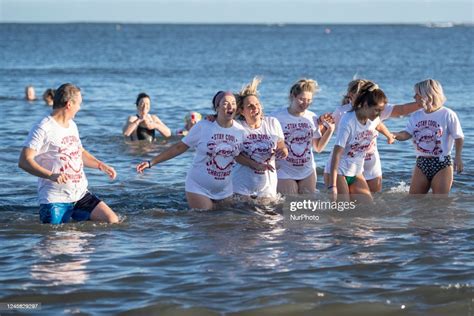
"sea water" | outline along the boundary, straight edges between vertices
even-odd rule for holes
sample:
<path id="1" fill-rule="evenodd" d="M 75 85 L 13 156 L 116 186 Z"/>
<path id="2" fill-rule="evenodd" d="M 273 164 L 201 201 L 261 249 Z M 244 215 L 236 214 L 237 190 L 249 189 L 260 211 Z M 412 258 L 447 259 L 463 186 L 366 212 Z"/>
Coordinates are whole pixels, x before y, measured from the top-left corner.
<path id="1" fill-rule="evenodd" d="M 474 227 L 472 192 L 474 70 L 473 53 L 474 27 L 433 28 L 422 25 L 188 25 L 93 24 L 0 24 L 0 174 L 2 181 L 0 192 L 0 303 L 25 302 L 41 303 L 40 315 L 81 314 L 97 315 L 126 314 L 156 315 L 237 313 L 251 315 L 280 314 L 363 315 L 397 314 L 418 315 L 472 315 L 474 310 Z M 411 197 L 407 195 L 415 158 L 411 142 L 388 145 L 379 137 L 379 146 L 384 175 L 383 192 L 375 197 L 376 206 L 355 211 L 319 213 L 319 220 L 290 224 L 284 202 L 272 207 L 279 214 L 267 216 L 260 206 L 242 202 L 210 212 L 188 210 L 183 183 L 193 155 L 191 151 L 138 175 L 135 171 L 136 164 L 155 156 L 180 138 L 147 143 L 126 141 L 120 134 L 128 115 L 134 115 L 136 94 L 146 91 L 151 97 L 151 110 L 174 130 L 184 125 L 183 118 L 190 110 L 211 114 L 211 97 L 219 90 L 237 90 L 256 75 L 264 76 L 259 92 L 266 114 L 288 105 L 288 91 L 292 83 L 301 77 L 315 78 L 321 87 L 310 109 L 320 114 L 337 107 L 349 81 L 356 77 L 375 80 L 395 105 L 413 100 L 413 84 L 430 77 L 442 82 L 448 100 L 446 105 L 458 113 L 465 135 L 463 175 L 455 175 L 451 198 Z M 17 167 L 19 152 L 32 124 L 51 110 L 40 100 L 28 102 L 23 99 L 25 85 L 34 84 L 38 98 L 46 88 L 56 87 L 69 81 L 81 87 L 84 100 L 76 119 L 85 149 L 117 169 L 118 179 L 111 181 L 97 170 L 86 170 L 91 189 L 120 214 L 121 224 L 111 225 L 88 222 L 55 226 L 39 224 L 35 178 Z M 333 144 L 332 140 L 325 151 L 314 156 L 318 167 L 318 189 L 323 189 L 321 172 Z M 386 125 L 393 131 L 403 130 L 408 118 L 386 120 Z M 313 198 L 325 198 L 323 192 Z"/>

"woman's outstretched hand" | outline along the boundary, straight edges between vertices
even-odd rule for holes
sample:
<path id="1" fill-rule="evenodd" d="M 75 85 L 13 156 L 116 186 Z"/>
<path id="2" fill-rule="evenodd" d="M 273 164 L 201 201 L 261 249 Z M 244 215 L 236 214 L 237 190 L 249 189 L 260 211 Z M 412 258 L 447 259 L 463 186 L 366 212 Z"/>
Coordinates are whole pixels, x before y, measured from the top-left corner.
<path id="1" fill-rule="evenodd" d="M 143 173 L 145 169 L 151 168 L 151 162 L 149 161 L 145 161 L 140 163 L 136 166 L 136 168 L 137 172 L 141 174 L 142 173 Z"/>
<path id="2" fill-rule="evenodd" d="M 101 162 L 102 163 L 99 163 L 98 169 L 108 175 L 111 180 L 113 180 L 116 178 L 117 174 L 114 168 L 106 164 Z"/>

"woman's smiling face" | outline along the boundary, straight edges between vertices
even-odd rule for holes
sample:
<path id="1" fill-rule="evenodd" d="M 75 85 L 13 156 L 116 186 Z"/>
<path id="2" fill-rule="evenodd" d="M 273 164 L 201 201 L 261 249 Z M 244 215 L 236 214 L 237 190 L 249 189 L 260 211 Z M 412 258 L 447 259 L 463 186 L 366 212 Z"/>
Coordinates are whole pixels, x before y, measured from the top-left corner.
<path id="1" fill-rule="evenodd" d="M 309 108 L 312 103 L 313 99 L 313 93 L 306 91 L 304 91 L 296 96 L 292 97 L 292 100 L 290 108 L 295 112 L 299 113 L 303 113 L 304 112 Z"/>
<path id="2" fill-rule="evenodd" d="M 253 121 L 258 119 L 262 117 L 262 108 L 258 98 L 255 96 L 251 95 L 246 97 L 245 98 L 242 103 L 242 110 L 241 114 L 245 117 L 246 121 L 252 120 Z"/>
<path id="3" fill-rule="evenodd" d="M 142 117 L 146 116 L 149 112 L 150 111 L 151 103 L 150 99 L 146 97 L 142 97 L 144 98 L 141 98 L 137 106 L 137 114 L 138 114 Z"/>
<path id="4" fill-rule="evenodd" d="M 224 118 L 226 120 L 232 120 L 235 116 L 237 108 L 236 100 L 234 96 L 230 95 L 225 95 L 220 101 L 218 106 L 216 110 L 218 117 Z"/>

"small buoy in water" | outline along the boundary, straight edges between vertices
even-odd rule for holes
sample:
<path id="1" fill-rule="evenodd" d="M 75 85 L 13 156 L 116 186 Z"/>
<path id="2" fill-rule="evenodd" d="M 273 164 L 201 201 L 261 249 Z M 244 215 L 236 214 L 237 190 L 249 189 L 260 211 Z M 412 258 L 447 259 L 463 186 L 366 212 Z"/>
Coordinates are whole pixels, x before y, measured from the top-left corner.
<path id="1" fill-rule="evenodd" d="M 327 34 L 330 34 L 331 33 L 331 29 L 330 28 L 326 28 L 324 32 Z"/>
<path id="2" fill-rule="evenodd" d="M 405 309 L 406 306 L 405 305 L 401 305 L 401 309 Z"/>

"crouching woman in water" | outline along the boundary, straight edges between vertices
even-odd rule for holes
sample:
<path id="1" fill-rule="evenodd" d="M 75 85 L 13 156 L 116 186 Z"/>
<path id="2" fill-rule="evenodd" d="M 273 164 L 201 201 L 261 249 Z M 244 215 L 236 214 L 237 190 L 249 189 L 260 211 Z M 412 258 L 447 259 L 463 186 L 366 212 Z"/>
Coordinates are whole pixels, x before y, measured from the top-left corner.
<path id="1" fill-rule="evenodd" d="M 339 127 L 332 155 L 328 188 L 329 193 L 332 195 L 333 199 L 350 200 L 356 199 L 360 202 L 372 202 L 372 197 L 368 185 L 363 175 L 364 161 L 366 155 L 375 145 L 375 139 L 377 135 L 376 127 L 380 124 L 379 116 L 387 103 L 387 98 L 384 92 L 374 83 L 368 82 L 361 87 L 359 94 L 356 98 L 350 111 L 343 115 L 339 123 Z M 353 195 L 358 195 L 357 198 Z"/>
<path id="2" fill-rule="evenodd" d="M 233 195 L 231 175 L 232 168 L 235 163 L 235 158 L 240 153 L 244 135 L 244 131 L 239 124 L 233 124 L 237 109 L 236 100 L 232 93 L 220 91 L 213 97 L 213 108 L 217 114 L 217 119 L 213 122 L 202 120 L 196 124 L 182 140 L 151 160 L 143 162 L 137 165 L 137 172 L 141 173 L 146 169 L 182 154 L 190 148 L 195 148 L 196 150 L 192 165 L 186 176 L 185 187 L 187 201 L 190 208 L 201 209 L 210 209 L 214 208 L 214 202 L 225 199 Z"/>
<path id="3" fill-rule="evenodd" d="M 463 164 L 461 156 L 464 136 L 461 127 L 460 122 L 455 112 L 443 105 L 446 100 L 441 85 L 437 80 L 429 79 L 415 84 L 415 100 L 423 105 L 424 109 L 416 112 L 411 116 L 405 130 L 395 134 L 397 140 L 403 141 L 412 138 L 416 153 L 417 158 L 412 177 L 409 194 L 427 194 L 431 187 L 433 194 L 448 194 L 451 188 L 453 180 L 453 163 L 450 155 L 454 142 L 456 149 L 454 164 L 454 170 L 460 173 L 463 171 Z"/>

